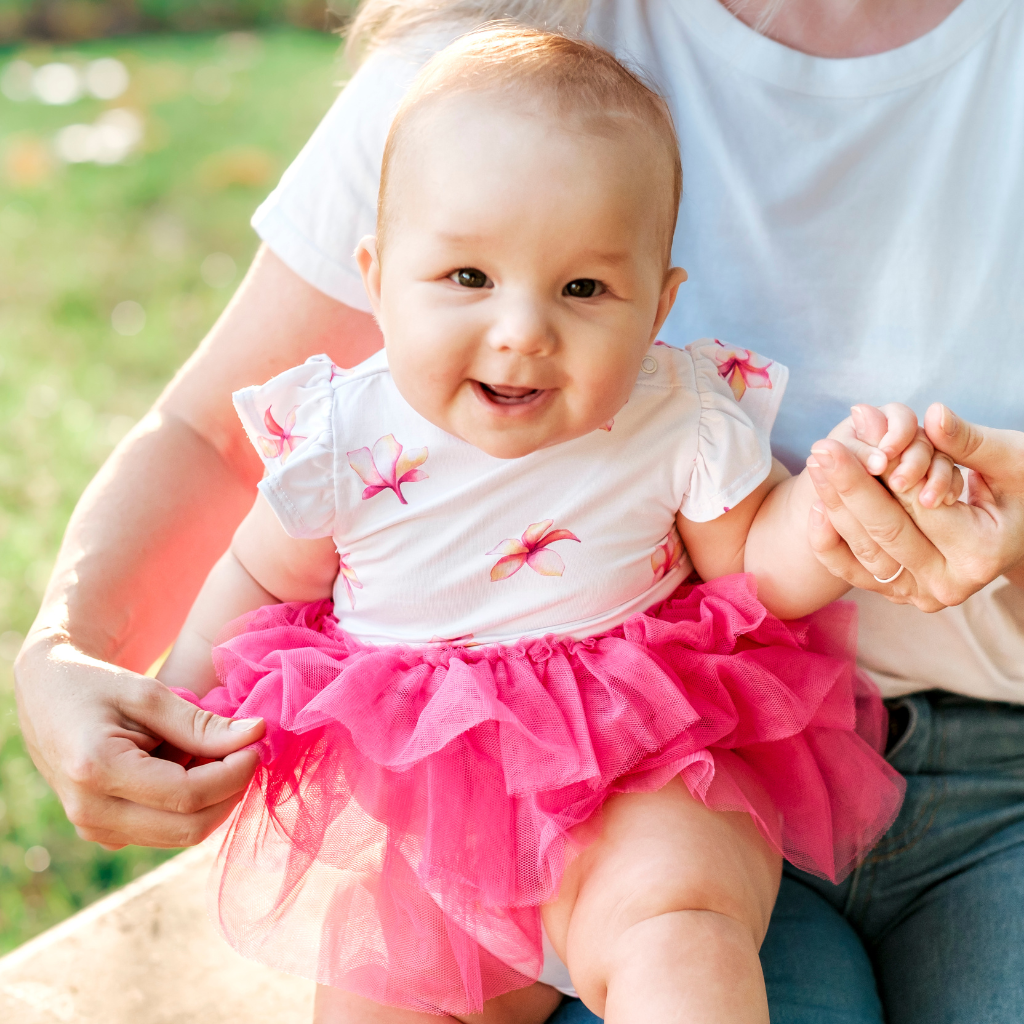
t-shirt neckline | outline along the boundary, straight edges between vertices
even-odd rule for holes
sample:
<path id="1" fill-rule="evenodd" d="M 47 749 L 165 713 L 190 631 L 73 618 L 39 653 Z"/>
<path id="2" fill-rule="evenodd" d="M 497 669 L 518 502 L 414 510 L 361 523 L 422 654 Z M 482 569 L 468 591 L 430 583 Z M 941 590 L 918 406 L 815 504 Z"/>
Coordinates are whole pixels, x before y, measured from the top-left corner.
<path id="1" fill-rule="evenodd" d="M 1014 0 L 963 0 L 937 27 L 915 40 L 896 49 L 869 56 L 850 58 L 827 58 L 808 55 L 761 35 L 734 16 L 717 0 L 676 0 L 676 10 L 702 42 L 742 72 L 791 91 L 822 97 L 861 97 L 882 94 L 904 88 L 943 71 L 974 47 L 1003 15 Z"/>

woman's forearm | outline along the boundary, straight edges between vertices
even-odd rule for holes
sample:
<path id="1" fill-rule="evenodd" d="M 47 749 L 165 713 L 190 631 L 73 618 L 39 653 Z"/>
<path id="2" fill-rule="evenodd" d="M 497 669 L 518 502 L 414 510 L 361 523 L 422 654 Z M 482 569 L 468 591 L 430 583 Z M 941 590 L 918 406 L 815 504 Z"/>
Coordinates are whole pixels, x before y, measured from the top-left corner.
<path id="1" fill-rule="evenodd" d="M 43 606 L 29 639 L 63 635 L 86 654 L 141 672 L 172 642 L 199 587 L 251 504 L 262 469 L 231 406 L 231 393 L 246 384 L 258 383 L 316 353 L 327 352 L 340 365 L 354 365 L 380 347 L 380 335 L 370 315 L 333 301 L 299 278 L 264 247 L 220 320 L 161 396 L 152 413 L 122 442 L 83 495 L 72 517 Z"/>
<path id="2" fill-rule="evenodd" d="M 215 448 L 186 423 L 167 413 L 152 413 L 129 435 L 90 485 L 73 513 L 44 602 L 31 636 L 65 638 L 85 654 L 136 671 L 144 671 L 172 641 L 210 567 L 229 544 L 233 531 L 252 503 L 258 475 L 245 478 L 232 471 Z"/>

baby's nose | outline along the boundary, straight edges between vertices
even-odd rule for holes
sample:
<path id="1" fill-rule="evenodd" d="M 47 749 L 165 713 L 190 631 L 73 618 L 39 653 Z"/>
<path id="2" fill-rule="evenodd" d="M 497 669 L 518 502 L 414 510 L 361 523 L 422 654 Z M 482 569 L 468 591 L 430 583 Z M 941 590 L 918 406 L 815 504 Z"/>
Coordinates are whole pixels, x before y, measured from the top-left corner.
<path id="1" fill-rule="evenodd" d="M 505 303 L 488 333 L 488 344 L 497 351 L 510 351 L 520 355 L 536 356 L 550 354 L 555 345 L 555 338 L 551 322 L 541 303 L 523 298 Z"/>

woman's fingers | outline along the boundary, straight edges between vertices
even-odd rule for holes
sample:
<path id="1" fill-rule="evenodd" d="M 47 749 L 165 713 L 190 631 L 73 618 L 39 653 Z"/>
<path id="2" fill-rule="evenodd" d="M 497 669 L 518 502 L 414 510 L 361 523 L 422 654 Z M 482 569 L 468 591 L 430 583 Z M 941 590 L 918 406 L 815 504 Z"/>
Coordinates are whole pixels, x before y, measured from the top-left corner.
<path id="1" fill-rule="evenodd" d="M 103 768 L 102 790 L 110 796 L 149 808 L 190 816 L 222 802 L 244 789 L 258 764 L 259 758 L 256 750 L 243 750 L 218 760 L 187 769 L 175 762 L 153 757 L 124 740 L 111 743 L 111 751 L 123 744 L 122 749 L 110 756 Z"/>
<path id="2" fill-rule="evenodd" d="M 994 490 L 1024 490 L 1024 436 L 1018 431 L 983 427 L 963 420 L 943 405 L 935 402 L 926 412 L 924 426 L 927 435 L 937 450 L 949 456 L 956 463 L 967 467 L 983 475 Z"/>
<path id="3" fill-rule="evenodd" d="M 818 559 L 833 575 L 858 589 L 882 592 L 888 596 L 895 595 L 897 580 L 888 585 L 883 584 L 859 562 L 843 537 L 831 523 L 824 503 L 817 503 L 811 509 L 808 528 L 808 541 Z M 894 563 L 893 571 L 879 578 L 885 579 L 897 572 L 899 567 Z M 905 587 L 908 581 L 904 581 L 899 590 Z M 900 604 L 909 599 L 898 599 Z"/>
<path id="4" fill-rule="evenodd" d="M 847 509 L 841 496 L 824 472 L 826 466 L 834 467 L 833 449 L 816 446 L 807 462 L 808 472 L 815 486 L 820 502 L 824 507 L 829 523 L 848 548 L 857 563 L 868 572 L 868 576 L 888 578 L 899 566 Z M 862 470 L 864 477 L 882 490 L 879 484 Z M 852 583 L 848 573 L 838 573 L 841 577 Z M 844 446 L 842 450 L 848 459 L 854 460 Z"/>
<path id="5" fill-rule="evenodd" d="M 232 730 L 228 720 L 208 715 L 173 694 L 156 681 L 89 657 L 62 641 L 52 642 L 45 637 L 27 644 L 15 666 L 18 699 L 28 724 L 23 733 L 33 759 L 59 796 L 68 815 L 81 834 L 112 848 L 130 843 L 171 848 L 198 842 L 224 820 L 244 791 L 259 761 L 254 749 L 233 749 L 259 739 L 263 723 Z M 166 737 L 180 750 L 219 759 L 189 767 L 151 755 Z"/>
<path id="6" fill-rule="evenodd" d="M 164 848 L 177 848 L 197 845 L 213 832 L 229 815 L 242 796 L 240 792 L 227 800 L 188 817 L 120 801 L 107 802 L 90 810 L 88 823 L 83 825 L 76 824 L 76 831 L 81 838 L 114 849 L 130 844 Z"/>
<path id="7" fill-rule="evenodd" d="M 903 565 L 905 573 L 890 585 L 869 585 L 866 589 L 877 590 L 892 598 L 901 597 L 928 611 L 937 610 L 944 602 L 937 600 L 928 588 L 921 588 L 919 580 L 941 578 L 946 571 L 942 555 L 919 530 L 904 508 L 879 482 L 871 478 L 854 457 L 837 441 L 827 440 L 815 444 L 814 466 L 808 466 L 812 481 L 834 527 L 843 538 L 855 558 L 872 576 L 882 580 L 889 578 Z"/>
<path id="8" fill-rule="evenodd" d="M 192 755 L 221 758 L 261 738 L 265 727 L 264 722 L 259 718 L 241 720 L 229 719 L 204 710 L 178 696 L 157 680 L 137 676 L 120 693 L 118 702 L 121 712 L 129 722 L 136 723 L 149 733 Z"/>

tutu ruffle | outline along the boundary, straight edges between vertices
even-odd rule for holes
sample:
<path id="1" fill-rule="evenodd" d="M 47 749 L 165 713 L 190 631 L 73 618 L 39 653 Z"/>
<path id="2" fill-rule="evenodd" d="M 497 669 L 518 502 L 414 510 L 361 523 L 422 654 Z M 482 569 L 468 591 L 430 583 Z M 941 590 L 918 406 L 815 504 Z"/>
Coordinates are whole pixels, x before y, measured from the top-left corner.
<path id="1" fill-rule="evenodd" d="M 855 613 L 852 605 L 833 605 L 803 620 L 781 623 L 757 601 L 753 577 L 733 576 L 679 589 L 670 599 L 608 632 L 580 641 L 549 636 L 505 645 L 370 646 L 344 633 L 332 617 L 330 603 L 268 606 L 238 621 L 236 635 L 213 651 L 222 685 L 203 698 L 201 706 L 225 716 L 266 718 L 260 767 L 225 837 L 213 881 L 217 921 L 238 952 L 276 968 L 411 1010 L 450 1014 L 480 1011 L 485 1000 L 535 981 L 542 967 L 539 905 L 556 896 L 566 864 L 599 830 L 601 804 L 612 794 L 656 790 L 677 775 L 711 809 L 749 812 L 766 839 L 796 866 L 832 880 L 840 880 L 880 837 L 899 810 L 904 783 L 880 756 L 886 732 L 886 712 L 874 688 L 854 667 Z"/>

